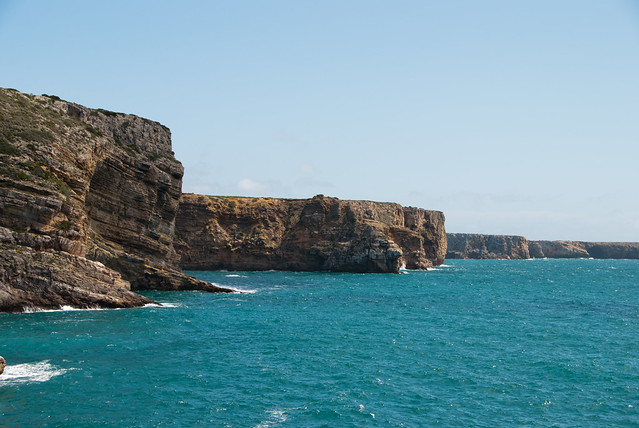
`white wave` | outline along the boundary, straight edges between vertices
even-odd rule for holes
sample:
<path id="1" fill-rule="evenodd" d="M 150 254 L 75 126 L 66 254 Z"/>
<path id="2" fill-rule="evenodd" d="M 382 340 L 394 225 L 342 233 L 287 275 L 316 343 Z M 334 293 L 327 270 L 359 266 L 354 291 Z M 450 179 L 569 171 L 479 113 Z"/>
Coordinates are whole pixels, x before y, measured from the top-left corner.
<path id="1" fill-rule="evenodd" d="M 443 267 L 448 268 L 453 266 L 451 265 L 442 264 L 437 267 Z"/>
<path id="2" fill-rule="evenodd" d="M 67 305 L 63 305 L 58 309 L 46 309 L 35 307 L 23 307 L 23 313 L 33 313 L 56 312 L 61 312 L 84 311 L 102 311 L 119 310 L 123 308 L 105 308 L 101 307 L 83 308 L 79 308 Z M 158 302 L 160 303 L 149 303 L 142 306 L 144 308 L 154 307 L 169 308 L 181 307 L 183 305 L 176 303 L 165 302 L 167 303 Z"/>
<path id="3" fill-rule="evenodd" d="M 160 302 L 156 303 L 149 303 L 144 305 L 143 307 L 146 308 L 152 307 L 155 308 L 174 308 L 181 307 L 184 305 L 177 303 L 163 302 Z"/>
<path id="4" fill-rule="evenodd" d="M 285 422 L 289 418 L 284 410 L 271 410 L 267 412 L 269 416 L 266 420 L 261 421 L 255 428 L 266 428 L 270 427 L 277 426 Z"/>
<path id="5" fill-rule="evenodd" d="M 246 289 L 240 288 L 234 287 L 236 288 L 230 287 L 224 287 L 232 290 L 234 291 L 232 292 L 243 294 L 253 294 L 258 292 L 258 290 L 254 289 Z"/>
<path id="6" fill-rule="evenodd" d="M 35 307 L 23 307 L 23 313 L 29 313 L 52 312 L 57 312 L 78 311 L 95 311 L 116 310 L 120 308 L 102 308 L 98 307 L 92 308 L 78 308 L 66 305 L 62 305 L 59 309 L 46 309 Z"/>
<path id="7" fill-rule="evenodd" d="M 10 384 L 15 384 L 37 382 L 45 382 L 56 376 L 66 373 L 68 370 L 56 367 L 49 363 L 49 360 L 45 360 L 37 363 L 28 363 L 13 365 L 7 365 L 4 370 L 4 373 L 0 377 L 0 386 Z"/>
<path id="8" fill-rule="evenodd" d="M 246 276 L 237 274 L 229 274 L 224 276 L 228 277 L 231 278 L 231 277 L 235 277 L 246 278 Z"/>
<path id="9" fill-rule="evenodd" d="M 365 413 L 365 406 L 363 404 L 359 404 L 358 406 L 361 413 Z M 369 415 L 374 419 L 375 419 L 375 414 L 370 412 L 368 412 Z"/>

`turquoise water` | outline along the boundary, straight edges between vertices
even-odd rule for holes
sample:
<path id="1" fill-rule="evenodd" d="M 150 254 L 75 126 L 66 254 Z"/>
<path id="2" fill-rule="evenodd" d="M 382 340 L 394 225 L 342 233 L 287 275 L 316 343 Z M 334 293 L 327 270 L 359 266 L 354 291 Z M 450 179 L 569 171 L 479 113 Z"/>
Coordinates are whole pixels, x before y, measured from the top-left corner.
<path id="1" fill-rule="evenodd" d="M 0 426 L 135 426 L 326 427 L 519 426 L 639 426 L 639 261 L 583 260 L 482 261 L 453 260 L 437 270 L 396 275 L 263 272 L 193 272 L 198 278 L 252 292 L 245 294 L 219 295 L 191 292 L 145 294 L 170 306 L 122 310 L 45 312 L 22 314 L 0 314 L 0 353 L 10 363 L 0 381 Z"/>

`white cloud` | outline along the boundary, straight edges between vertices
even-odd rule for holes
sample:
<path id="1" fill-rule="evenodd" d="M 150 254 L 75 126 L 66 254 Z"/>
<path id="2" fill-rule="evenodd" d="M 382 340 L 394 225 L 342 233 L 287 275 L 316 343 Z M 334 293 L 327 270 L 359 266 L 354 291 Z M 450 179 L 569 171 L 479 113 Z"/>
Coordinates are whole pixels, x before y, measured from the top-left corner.
<path id="1" fill-rule="evenodd" d="M 237 183 L 236 186 L 240 191 L 251 192 L 261 192 L 268 191 L 270 187 L 268 184 L 263 183 L 253 180 L 250 178 L 244 178 Z"/>

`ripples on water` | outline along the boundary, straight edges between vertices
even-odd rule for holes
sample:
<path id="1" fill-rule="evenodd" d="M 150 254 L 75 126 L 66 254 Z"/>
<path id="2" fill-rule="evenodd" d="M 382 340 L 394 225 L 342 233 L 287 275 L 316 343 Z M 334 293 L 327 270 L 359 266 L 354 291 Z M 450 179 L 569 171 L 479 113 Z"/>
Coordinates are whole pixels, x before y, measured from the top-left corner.
<path id="1" fill-rule="evenodd" d="M 85 425 L 119 426 L 194 425 L 252 427 L 339 426 L 637 426 L 639 422 L 639 261 L 579 260 L 485 261 L 454 260 L 432 272 L 408 271 L 401 275 L 258 272 L 195 272 L 202 279 L 251 293 L 220 295 L 191 292 L 146 294 L 155 300 L 172 302 L 168 307 L 149 307 L 131 310 L 52 312 L 0 315 L 3 336 L 0 351 L 10 365 L 0 379 L 0 425 Z"/>

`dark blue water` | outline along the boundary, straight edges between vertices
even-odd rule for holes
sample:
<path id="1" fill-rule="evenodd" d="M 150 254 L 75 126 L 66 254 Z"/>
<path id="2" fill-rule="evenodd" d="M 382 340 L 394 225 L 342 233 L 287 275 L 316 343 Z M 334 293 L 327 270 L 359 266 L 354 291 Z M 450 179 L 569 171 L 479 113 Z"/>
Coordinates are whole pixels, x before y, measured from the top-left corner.
<path id="1" fill-rule="evenodd" d="M 198 278 L 253 292 L 249 294 L 217 295 L 193 292 L 145 294 L 171 306 L 124 310 L 43 312 L 26 314 L 0 314 L 0 352 L 10 364 L 0 379 L 0 426 L 103 426 L 354 427 L 489 426 L 639 426 L 639 261 L 579 260 L 484 261 L 454 260 L 437 270 L 396 275 L 262 272 L 196 272 Z"/>

